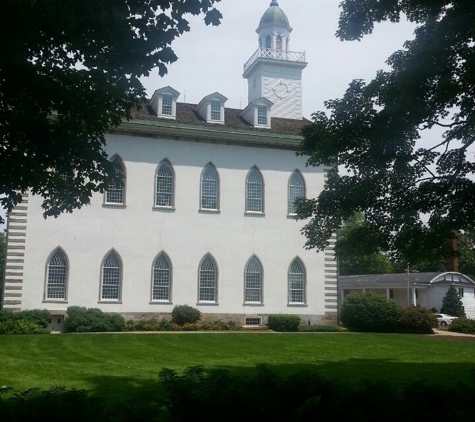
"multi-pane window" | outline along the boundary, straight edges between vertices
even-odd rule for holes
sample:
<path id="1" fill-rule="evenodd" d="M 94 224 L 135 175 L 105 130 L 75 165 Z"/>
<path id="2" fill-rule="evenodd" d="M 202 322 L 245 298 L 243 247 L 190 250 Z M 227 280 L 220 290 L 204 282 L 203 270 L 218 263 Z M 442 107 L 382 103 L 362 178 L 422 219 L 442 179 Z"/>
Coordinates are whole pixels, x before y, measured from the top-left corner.
<path id="1" fill-rule="evenodd" d="M 279 34 L 279 36 L 277 36 L 276 41 L 276 49 L 278 50 L 282 50 L 282 38 Z"/>
<path id="2" fill-rule="evenodd" d="M 67 261 L 63 252 L 58 249 L 53 254 L 49 261 L 47 269 L 46 299 L 61 299 L 66 300 L 67 268 Z"/>
<path id="3" fill-rule="evenodd" d="M 263 106 L 258 106 L 258 124 L 261 125 L 267 125 L 267 107 Z"/>
<path id="4" fill-rule="evenodd" d="M 173 207 L 174 203 L 173 192 L 174 194 L 174 173 L 171 164 L 166 160 L 159 165 L 156 176 L 156 190 L 155 205 L 161 207 Z"/>
<path id="5" fill-rule="evenodd" d="M 199 270 L 199 289 L 198 300 L 201 302 L 216 302 L 217 294 L 217 267 L 215 262 L 213 258 L 208 255 L 201 263 Z"/>
<path id="6" fill-rule="evenodd" d="M 125 179 L 126 181 L 125 173 L 125 169 L 121 159 L 115 156 L 112 161 L 116 169 L 117 173 L 117 180 L 113 183 L 108 186 L 105 195 L 105 203 L 112 204 L 125 204 Z"/>
<path id="7" fill-rule="evenodd" d="M 262 303 L 262 268 L 260 263 L 257 257 L 253 257 L 248 263 L 245 270 L 245 302 Z"/>
<path id="8" fill-rule="evenodd" d="M 264 208 L 263 205 L 264 191 L 263 180 L 261 175 L 258 169 L 254 166 L 249 173 L 246 182 L 246 212 L 258 212 L 262 213 Z"/>
<path id="9" fill-rule="evenodd" d="M 296 303 L 300 304 L 304 304 L 306 299 L 305 294 L 306 281 L 305 278 L 305 272 L 303 264 L 300 259 L 296 258 L 292 263 L 289 270 L 288 279 L 288 286 L 289 290 L 288 295 L 289 299 L 289 303 L 294 304 Z"/>
<path id="10" fill-rule="evenodd" d="M 157 258 L 153 267 L 152 301 L 170 301 L 171 297 L 171 265 L 170 261 L 167 256 L 163 253 L 161 253 L 158 258 Z"/>
<path id="11" fill-rule="evenodd" d="M 160 114 L 167 115 L 172 115 L 172 111 L 173 97 L 169 95 L 164 95 L 162 98 L 162 113 Z"/>
<path id="12" fill-rule="evenodd" d="M 295 201 L 297 198 L 301 198 L 305 196 L 305 185 L 303 177 L 299 171 L 294 171 L 291 176 L 289 180 L 288 193 L 288 214 L 296 214 L 296 210 Z"/>
<path id="13" fill-rule="evenodd" d="M 208 164 L 204 170 L 201 181 L 201 209 L 219 210 L 219 187 L 218 176 L 217 172 L 215 168 L 212 164 Z"/>
<path id="14" fill-rule="evenodd" d="M 101 298 L 103 300 L 120 300 L 121 275 L 121 267 L 120 260 L 117 254 L 112 250 L 107 256 L 104 261 L 102 267 L 102 275 Z"/>
<path id="15" fill-rule="evenodd" d="M 211 120 L 221 120 L 221 102 L 217 101 L 211 101 Z"/>

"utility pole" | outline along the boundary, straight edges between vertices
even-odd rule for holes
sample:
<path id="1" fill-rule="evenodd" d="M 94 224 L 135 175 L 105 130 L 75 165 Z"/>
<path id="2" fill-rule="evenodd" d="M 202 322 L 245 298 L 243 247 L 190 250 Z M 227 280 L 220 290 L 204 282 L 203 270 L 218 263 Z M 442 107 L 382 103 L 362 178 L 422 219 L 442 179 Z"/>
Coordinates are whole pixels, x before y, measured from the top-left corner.
<path id="1" fill-rule="evenodd" d="M 409 274 L 409 263 L 408 261 L 406 270 L 407 278 L 407 306 L 410 307 L 410 291 Z"/>

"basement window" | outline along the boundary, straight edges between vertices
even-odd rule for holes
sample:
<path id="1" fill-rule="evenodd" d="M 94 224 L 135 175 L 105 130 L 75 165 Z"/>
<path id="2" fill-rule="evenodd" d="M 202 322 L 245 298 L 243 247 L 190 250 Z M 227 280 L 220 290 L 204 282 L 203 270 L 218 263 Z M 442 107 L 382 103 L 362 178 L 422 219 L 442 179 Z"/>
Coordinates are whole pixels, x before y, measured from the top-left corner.
<path id="1" fill-rule="evenodd" d="M 246 317 L 245 320 L 245 325 L 248 326 L 258 326 L 262 324 L 262 318 L 260 317 Z"/>

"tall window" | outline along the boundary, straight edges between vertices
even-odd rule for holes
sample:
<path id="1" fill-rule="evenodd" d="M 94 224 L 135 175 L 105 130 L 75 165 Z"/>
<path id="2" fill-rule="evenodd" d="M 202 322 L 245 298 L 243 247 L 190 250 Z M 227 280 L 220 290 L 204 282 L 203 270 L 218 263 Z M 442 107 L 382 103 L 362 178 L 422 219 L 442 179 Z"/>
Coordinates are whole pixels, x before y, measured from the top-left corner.
<path id="1" fill-rule="evenodd" d="M 255 212 L 262 213 L 264 210 L 264 190 L 263 179 L 259 170 L 255 167 L 253 167 L 248 174 L 246 182 L 246 212 Z"/>
<path id="2" fill-rule="evenodd" d="M 199 287 L 198 298 L 199 302 L 217 302 L 217 267 L 216 263 L 213 258 L 208 254 L 202 261 L 200 265 L 199 272 Z"/>
<path id="3" fill-rule="evenodd" d="M 101 297 L 102 300 L 120 300 L 121 282 L 122 275 L 121 272 L 122 271 L 120 259 L 118 255 L 115 251 L 111 251 L 106 257 L 103 262 L 102 269 L 102 274 Z"/>
<path id="4" fill-rule="evenodd" d="M 153 266 L 152 294 L 152 300 L 155 301 L 167 301 L 167 302 L 171 300 L 171 286 L 172 272 L 171 263 L 169 259 L 166 254 L 162 252 L 157 258 Z"/>
<path id="5" fill-rule="evenodd" d="M 289 269 L 288 278 L 288 299 L 290 304 L 304 304 L 306 301 L 306 284 L 305 269 L 302 261 L 297 257 L 291 264 Z"/>
<path id="6" fill-rule="evenodd" d="M 66 256 L 60 249 L 57 249 L 50 258 L 47 267 L 47 273 L 46 290 L 45 299 L 59 299 L 66 300 L 66 292 L 68 268 Z"/>
<path id="7" fill-rule="evenodd" d="M 271 38 L 272 37 L 268 36 L 266 38 L 265 45 L 266 43 L 266 48 L 270 49 L 271 47 L 272 49 L 272 43 Z"/>
<path id="8" fill-rule="evenodd" d="M 303 177 L 300 172 L 297 170 L 292 173 L 292 174 L 289 180 L 288 191 L 288 214 L 296 214 L 296 210 L 295 201 L 298 198 L 305 197 L 305 183 Z"/>
<path id="9" fill-rule="evenodd" d="M 279 34 L 276 39 L 276 49 L 278 50 L 282 50 L 282 38 Z"/>
<path id="10" fill-rule="evenodd" d="M 112 162 L 114 165 L 118 174 L 118 179 L 116 182 L 109 185 L 105 194 L 105 204 L 125 204 L 125 186 L 126 178 L 125 167 L 122 161 L 117 155 L 112 158 Z"/>
<path id="11" fill-rule="evenodd" d="M 263 106 L 258 106 L 258 124 L 261 125 L 267 125 L 267 107 Z"/>
<path id="12" fill-rule="evenodd" d="M 202 174 L 201 183 L 201 209 L 218 210 L 219 208 L 219 184 L 218 175 L 215 167 L 210 162 L 205 168 Z"/>
<path id="13" fill-rule="evenodd" d="M 170 95 L 163 95 L 162 100 L 162 113 L 160 114 L 167 115 L 172 115 L 172 111 L 173 97 Z"/>
<path id="14" fill-rule="evenodd" d="M 260 263 L 258 259 L 254 255 L 247 264 L 245 270 L 245 302 L 256 303 L 262 303 L 262 268 Z"/>
<path id="15" fill-rule="evenodd" d="M 156 192 L 155 205 L 159 207 L 174 207 L 174 174 L 172 166 L 168 160 L 164 160 L 159 166 L 157 170 L 156 177 Z"/>
<path id="16" fill-rule="evenodd" d="M 212 101 L 211 104 L 211 120 L 221 120 L 221 102 L 217 101 Z"/>

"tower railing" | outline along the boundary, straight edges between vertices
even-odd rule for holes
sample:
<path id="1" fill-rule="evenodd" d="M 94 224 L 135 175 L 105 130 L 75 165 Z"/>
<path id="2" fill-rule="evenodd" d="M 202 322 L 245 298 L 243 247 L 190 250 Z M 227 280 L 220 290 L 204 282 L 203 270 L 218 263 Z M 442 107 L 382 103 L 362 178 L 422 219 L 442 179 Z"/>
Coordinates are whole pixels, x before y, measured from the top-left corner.
<path id="1" fill-rule="evenodd" d="M 280 50 L 265 48 L 258 48 L 249 60 L 245 63 L 244 68 L 245 73 L 258 58 L 265 58 L 296 62 L 305 62 L 305 52 L 297 52 Z"/>

